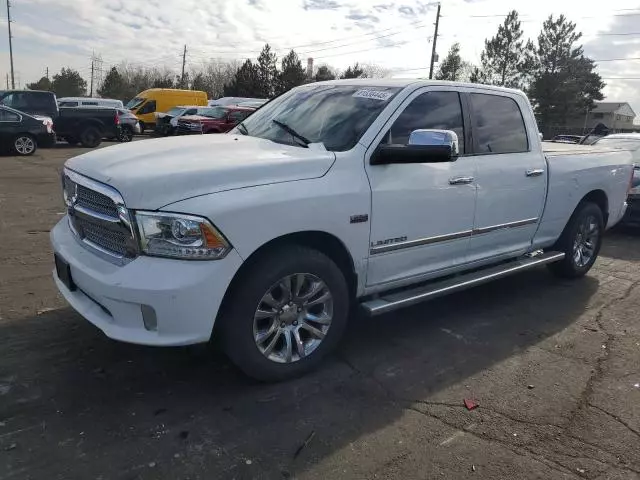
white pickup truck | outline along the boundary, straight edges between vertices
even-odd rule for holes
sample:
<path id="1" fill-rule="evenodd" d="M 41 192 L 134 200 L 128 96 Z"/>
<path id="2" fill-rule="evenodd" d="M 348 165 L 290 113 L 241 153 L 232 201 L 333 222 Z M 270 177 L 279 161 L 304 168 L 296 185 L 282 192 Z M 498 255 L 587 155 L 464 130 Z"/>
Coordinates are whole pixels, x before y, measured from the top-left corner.
<path id="1" fill-rule="evenodd" d="M 104 149 L 69 159 L 63 170 L 63 191 L 68 213 L 51 232 L 56 268 L 53 276 L 60 291 L 73 307 L 112 339 L 145 345 L 172 346 L 200 343 L 219 336 L 228 355 L 247 374 L 262 380 L 278 380 L 301 374 L 319 363 L 339 342 L 351 310 L 357 303 L 369 315 L 379 314 L 541 265 L 564 277 L 581 277 L 592 267 L 601 246 L 603 233 L 623 216 L 632 170 L 630 152 L 598 150 L 589 147 L 544 153 L 530 104 L 522 92 L 492 87 L 443 82 L 359 79 L 308 84 L 292 90 L 265 105 L 228 134 L 149 140 Z"/>

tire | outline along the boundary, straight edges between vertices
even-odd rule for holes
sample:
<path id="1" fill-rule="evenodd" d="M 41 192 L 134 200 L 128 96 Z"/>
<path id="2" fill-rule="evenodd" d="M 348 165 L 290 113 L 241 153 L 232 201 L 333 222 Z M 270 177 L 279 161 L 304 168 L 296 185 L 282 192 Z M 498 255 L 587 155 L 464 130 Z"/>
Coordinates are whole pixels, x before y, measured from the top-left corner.
<path id="1" fill-rule="evenodd" d="M 134 134 L 133 130 L 131 127 L 127 126 L 122 126 L 118 137 L 118 141 L 125 143 L 127 142 L 131 142 L 133 138 Z"/>
<path id="2" fill-rule="evenodd" d="M 604 230 L 604 220 L 603 213 L 599 206 L 590 202 L 583 202 L 576 209 L 571 217 L 560 238 L 552 250 L 559 251 L 565 253 L 565 258 L 561 261 L 549 265 L 549 269 L 556 275 L 562 278 L 576 278 L 584 276 L 592 267 L 596 260 L 601 247 Z"/>
<path id="3" fill-rule="evenodd" d="M 99 129 L 93 126 L 89 126 L 84 128 L 80 135 L 80 142 L 84 147 L 89 148 L 94 148 L 100 145 L 102 139 L 102 135 Z"/>
<path id="4" fill-rule="evenodd" d="M 247 375 L 260 381 L 279 381 L 298 376 L 313 369 L 335 348 L 343 334 L 349 311 L 349 290 L 343 273 L 331 259 L 316 250 L 297 246 L 289 246 L 271 252 L 259 260 L 243 274 L 227 300 L 220 319 L 222 344 L 223 348 L 233 363 Z M 284 296 L 285 290 L 279 286 L 288 280 L 293 297 Z M 282 301 L 289 297 L 293 302 L 292 307 Z M 287 336 L 292 346 L 287 356 Z M 319 320 L 324 316 L 321 323 L 311 320 L 308 314 Z M 262 318 L 254 319 L 260 307 Z M 261 336 L 263 340 L 259 343 L 255 336 Z M 269 298 L 270 305 L 265 302 L 264 298 Z M 310 295 L 306 303 L 303 297 Z M 300 287 L 296 295 L 298 282 Z"/>
<path id="5" fill-rule="evenodd" d="M 80 142 L 74 137 L 65 137 L 65 140 L 68 144 L 72 145 L 76 145 Z"/>
<path id="6" fill-rule="evenodd" d="M 144 134 L 146 126 L 145 126 L 144 122 L 140 121 L 139 120 L 140 132 L 141 135 Z"/>
<path id="7" fill-rule="evenodd" d="M 37 141 L 32 135 L 28 134 L 18 134 L 14 139 L 12 147 L 14 152 L 19 156 L 31 156 L 36 152 L 37 148 Z"/>

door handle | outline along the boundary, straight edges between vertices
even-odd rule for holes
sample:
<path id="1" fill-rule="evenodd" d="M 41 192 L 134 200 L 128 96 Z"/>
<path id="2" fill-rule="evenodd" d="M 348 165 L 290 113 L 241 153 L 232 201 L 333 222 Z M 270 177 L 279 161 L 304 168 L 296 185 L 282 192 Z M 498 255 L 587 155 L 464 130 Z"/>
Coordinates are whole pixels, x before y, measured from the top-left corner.
<path id="1" fill-rule="evenodd" d="M 474 177 L 468 176 L 461 176 L 457 177 L 453 177 L 449 179 L 449 184 L 452 185 L 461 185 L 470 184 L 474 181 Z"/>
<path id="2" fill-rule="evenodd" d="M 544 174 L 544 170 L 542 169 L 530 169 L 526 171 L 526 176 L 530 177 L 534 177 L 543 175 Z"/>

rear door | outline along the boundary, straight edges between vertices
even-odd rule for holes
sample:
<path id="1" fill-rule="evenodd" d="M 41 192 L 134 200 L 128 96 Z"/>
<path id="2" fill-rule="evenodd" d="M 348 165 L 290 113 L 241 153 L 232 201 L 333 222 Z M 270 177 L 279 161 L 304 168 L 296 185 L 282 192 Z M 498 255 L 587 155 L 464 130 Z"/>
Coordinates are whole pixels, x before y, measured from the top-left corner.
<path id="1" fill-rule="evenodd" d="M 547 186 L 546 162 L 538 146 L 540 141 L 529 133 L 536 131 L 535 126 L 528 128 L 524 119 L 529 107 L 523 96 L 501 92 L 469 90 L 467 97 L 470 108 L 474 154 L 477 164 L 476 180 L 477 190 L 476 210 L 473 231 L 467 255 L 468 262 L 524 253 L 529 249 L 542 213 Z"/>
<path id="2" fill-rule="evenodd" d="M 21 122 L 21 116 L 4 108 L 0 108 L 0 146 L 2 150 L 12 145 L 15 135 L 19 133 Z"/>

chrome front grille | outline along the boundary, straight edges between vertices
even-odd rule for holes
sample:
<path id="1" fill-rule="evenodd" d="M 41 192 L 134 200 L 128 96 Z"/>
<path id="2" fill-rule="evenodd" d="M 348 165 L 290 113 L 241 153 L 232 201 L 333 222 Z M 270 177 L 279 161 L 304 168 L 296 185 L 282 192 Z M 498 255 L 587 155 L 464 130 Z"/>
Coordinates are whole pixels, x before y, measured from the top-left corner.
<path id="1" fill-rule="evenodd" d="M 74 233 L 84 245 L 111 257 L 118 259 L 132 258 L 138 255 L 137 244 L 128 211 L 120 194 L 115 189 L 87 178 L 65 168 L 63 178 L 64 196 L 68 214 L 70 227 Z"/>
<path id="2" fill-rule="evenodd" d="M 112 199 L 107 196 L 86 187 L 82 185 L 78 185 L 78 190 L 77 205 L 111 217 L 118 218 L 118 211 L 116 206 Z"/>

